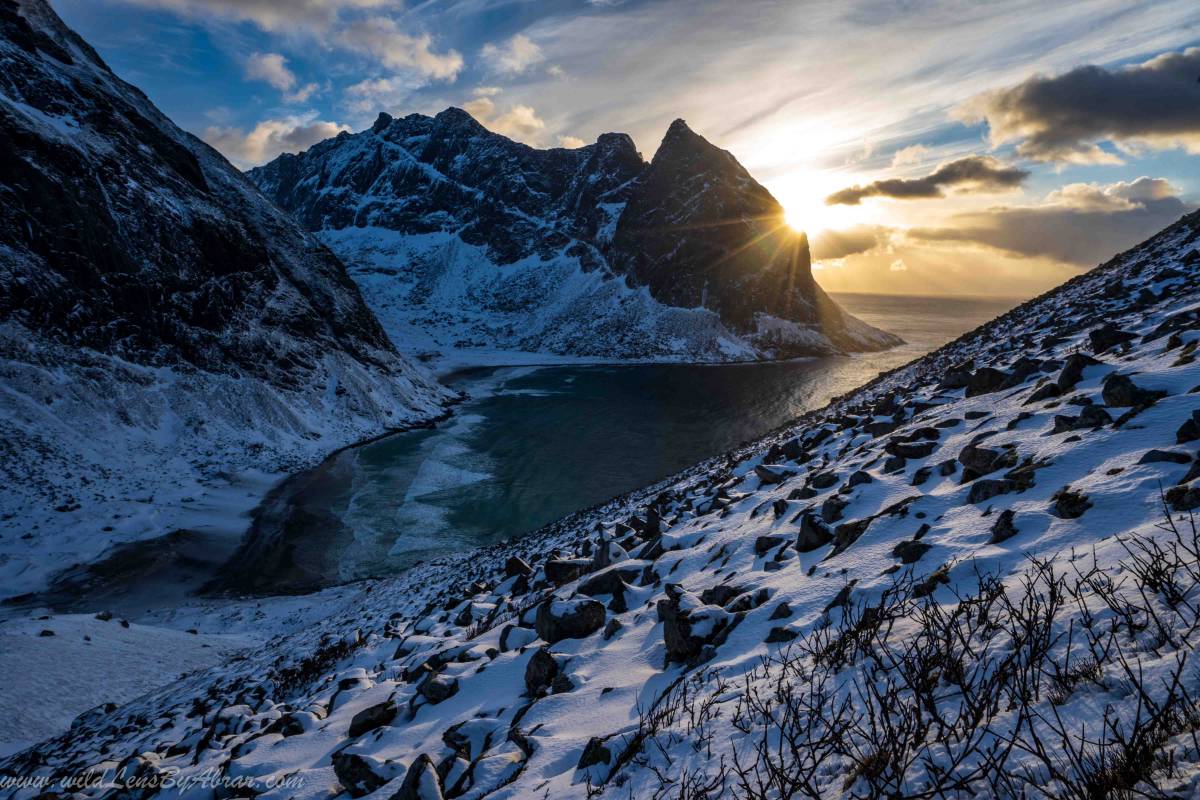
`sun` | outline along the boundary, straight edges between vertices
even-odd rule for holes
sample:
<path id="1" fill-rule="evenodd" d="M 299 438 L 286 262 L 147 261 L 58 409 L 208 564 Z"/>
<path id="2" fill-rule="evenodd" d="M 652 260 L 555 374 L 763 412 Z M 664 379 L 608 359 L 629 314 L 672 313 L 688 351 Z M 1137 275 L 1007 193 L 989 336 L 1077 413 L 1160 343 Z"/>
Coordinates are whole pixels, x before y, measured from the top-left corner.
<path id="1" fill-rule="evenodd" d="M 784 208 L 786 223 L 795 230 L 805 232 L 811 238 L 829 230 L 843 229 L 861 222 L 862 208 L 825 204 L 825 198 L 846 185 L 846 177 L 838 173 L 807 169 L 791 171 L 775 180 L 769 188 Z"/>
<path id="2" fill-rule="evenodd" d="M 856 224 L 855 214 L 844 206 L 832 206 L 825 204 L 824 199 L 827 195 L 823 193 L 798 193 L 779 199 L 784 208 L 785 222 L 793 229 L 799 232 L 805 232 L 811 238 L 827 231 L 840 229 Z"/>

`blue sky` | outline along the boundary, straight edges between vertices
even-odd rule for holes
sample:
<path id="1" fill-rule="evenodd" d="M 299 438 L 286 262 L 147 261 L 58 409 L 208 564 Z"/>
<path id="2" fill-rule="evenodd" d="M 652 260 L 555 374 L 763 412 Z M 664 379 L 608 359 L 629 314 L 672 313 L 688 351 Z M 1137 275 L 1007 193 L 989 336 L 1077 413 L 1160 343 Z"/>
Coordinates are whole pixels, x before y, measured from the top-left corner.
<path id="1" fill-rule="evenodd" d="M 141 88 L 176 122 L 210 142 L 241 167 L 251 166 L 344 130 L 366 129 L 379 111 L 435 113 L 449 105 L 463 106 L 492 129 L 536 146 L 579 146 L 610 130 L 629 132 L 649 159 L 669 122 L 677 117 L 736 156 L 782 201 L 794 223 L 815 235 L 841 231 L 875 243 L 866 249 L 827 246 L 820 280 L 832 289 L 989 288 L 963 261 L 987 264 L 987 278 L 1022 295 L 1059 281 L 1097 257 L 1083 234 L 1077 249 L 1008 247 L 1012 231 L 981 231 L 981 213 L 997 224 L 1028 224 L 1030 210 L 1130 236 L 1147 234 L 1200 199 L 1200 120 L 1173 98 L 1200 91 L 1178 81 L 1200 42 L 1200 18 L 1194 0 L 1048 2 L 901 2 L 694 2 L 462 0 L 51 0 L 64 19 L 96 46 L 117 73 Z M 919 179 L 956 160 L 977 156 L 1028 174 L 1018 185 L 946 184 L 936 196 L 916 199 L 878 195 L 855 205 L 829 205 L 824 199 L 842 188 L 896 178 Z M 1053 110 L 1085 91 L 1095 91 L 1068 119 Z M 961 241 L 946 232 L 968 226 L 980 235 Z M 1173 74 L 1152 58 L 1177 55 Z M 1092 64 L 1100 73 L 1071 73 Z"/>

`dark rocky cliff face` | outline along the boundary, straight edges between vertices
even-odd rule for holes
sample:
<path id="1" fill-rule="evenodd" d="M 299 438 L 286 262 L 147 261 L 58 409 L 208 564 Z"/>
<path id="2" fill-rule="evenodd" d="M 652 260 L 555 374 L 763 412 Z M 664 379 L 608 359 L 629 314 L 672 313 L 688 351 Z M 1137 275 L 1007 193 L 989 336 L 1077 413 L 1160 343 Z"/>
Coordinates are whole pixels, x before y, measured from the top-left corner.
<path id="1" fill-rule="evenodd" d="M 752 326 L 755 314 L 763 313 L 784 319 L 840 327 L 840 312 L 813 280 L 807 238 L 785 224 L 783 207 L 727 151 L 721 150 L 690 130 L 682 119 L 673 122 L 654 157 L 639 178 L 617 226 L 609 255 L 614 268 L 670 305 L 702 306 L 716 310 L 724 321 L 741 330 Z"/>
<path id="2" fill-rule="evenodd" d="M 334 348 L 385 371 L 396 367 L 397 354 L 336 257 L 263 198 L 241 174 L 207 146 L 175 127 L 136 89 L 117 78 L 90 47 L 64 25 L 42 0 L 0 0 L 0 151 L 6 154 L 0 189 L 4 212 L 0 218 L 0 320 L 13 320 L 59 344 L 85 347 L 139 363 L 159 365 L 183 364 L 210 371 L 241 371 L 281 385 L 300 386 L 320 354 Z"/>
<path id="3" fill-rule="evenodd" d="M 263 191 L 315 233 L 379 228 L 409 236 L 451 232 L 464 242 L 484 249 L 491 263 L 502 266 L 535 256 L 544 261 L 574 259 L 579 269 L 621 279 L 634 289 L 643 287 L 665 308 L 711 310 L 728 330 L 752 340 L 759 351 L 778 356 L 887 347 L 898 341 L 846 315 L 813 281 L 807 239 L 785 225 L 782 207 L 729 153 L 714 146 L 677 120 L 670 128 L 652 161 L 646 164 L 627 134 L 605 133 L 592 145 L 575 149 L 537 150 L 488 131 L 462 110 L 451 108 L 431 118 L 416 114 L 397 119 L 383 113 L 370 130 L 329 139 L 298 155 L 285 155 L 248 174 Z M 331 245 L 349 261 L 379 261 L 363 236 L 330 236 Z M 546 281 L 562 281 L 547 270 Z M 768 317 L 791 325 L 772 325 Z"/>

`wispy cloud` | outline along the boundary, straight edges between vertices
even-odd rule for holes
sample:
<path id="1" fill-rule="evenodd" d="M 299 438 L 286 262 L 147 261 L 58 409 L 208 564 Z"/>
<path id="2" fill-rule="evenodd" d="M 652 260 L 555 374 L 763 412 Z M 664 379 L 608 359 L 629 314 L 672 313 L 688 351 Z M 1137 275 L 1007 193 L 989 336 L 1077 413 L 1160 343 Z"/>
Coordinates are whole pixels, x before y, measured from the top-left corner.
<path id="1" fill-rule="evenodd" d="M 396 0 L 289 0 L 285 3 L 278 0 L 125 0 L 131 3 L 145 7 L 165 9 L 198 18 L 215 17 L 251 22 L 268 31 L 280 31 L 293 29 L 299 26 L 315 29 L 324 29 L 333 25 L 343 10 L 377 9 L 396 5 Z"/>

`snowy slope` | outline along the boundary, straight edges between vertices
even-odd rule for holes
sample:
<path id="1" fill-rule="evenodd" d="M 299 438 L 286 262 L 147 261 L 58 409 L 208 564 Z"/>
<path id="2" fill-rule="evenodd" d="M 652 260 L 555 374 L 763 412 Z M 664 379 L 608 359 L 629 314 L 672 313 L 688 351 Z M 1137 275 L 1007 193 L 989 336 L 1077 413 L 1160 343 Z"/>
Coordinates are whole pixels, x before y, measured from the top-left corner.
<path id="1" fill-rule="evenodd" d="M 347 261 L 368 302 L 395 339 L 418 343 L 427 355 L 502 350 L 586 357 L 672 361 L 729 361 L 887 348 L 899 340 L 845 314 L 813 281 L 807 239 L 784 225 L 782 207 L 734 158 L 675 121 L 650 164 L 643 161 L 627 134 L 603 134 L 594 144 L 575 149 L 537 150 L 488 131 L 461 109 L 451 108 L 433 117 L 416 114 L 396 119 L 382 113 L 372 129 L 327 140 L 298 155 L 287 154 L 247 174 L 260 188 Z"/>
<path id="2" fill-rule="evenodd" d="M 220 155 L 167 120 L 138 90 L 117 78 L 89 46 L 66 27 L 42 0 L 1 0 L 0 10 L 0 147 L 6 162 L 0 177 L 0 560 L 0 594 L 6 597 L 41 587 L 53 570 L 96 557 L 113 545 L 186 527 L 216 491 L 227 508 L 248 508 L 265 477 L 294 470 L 356 440 L 439 414 L 447 394 L 426 371 L 402 359 L 334 255 L 268 201 Z"/>
<path id="3" fill-rule="evenodd" d="M 1200 363 L 1200 214 L 1192 214 L 1150 241 L 740 451 L 711 460 L 656 486 L 572 516 L 522 540 L 430 563 L 399 577 L 314 595 L 328 619 L 118 709 L 88 714 L 66 734 L 2 765 L 9 774 L 58 779 L 88 770 L 108 777 L 217 775 L 249 782 L 264 797 L 490 797 L 1098 797 L 1157 787 L 1181 798 L 1199 793 L 1200 676 L 1191 660 L 1200 629 L 1200 539 L 1188 520 L 1200 503 Z M 173 785 L 166 795 L 212 796 Z"/>

